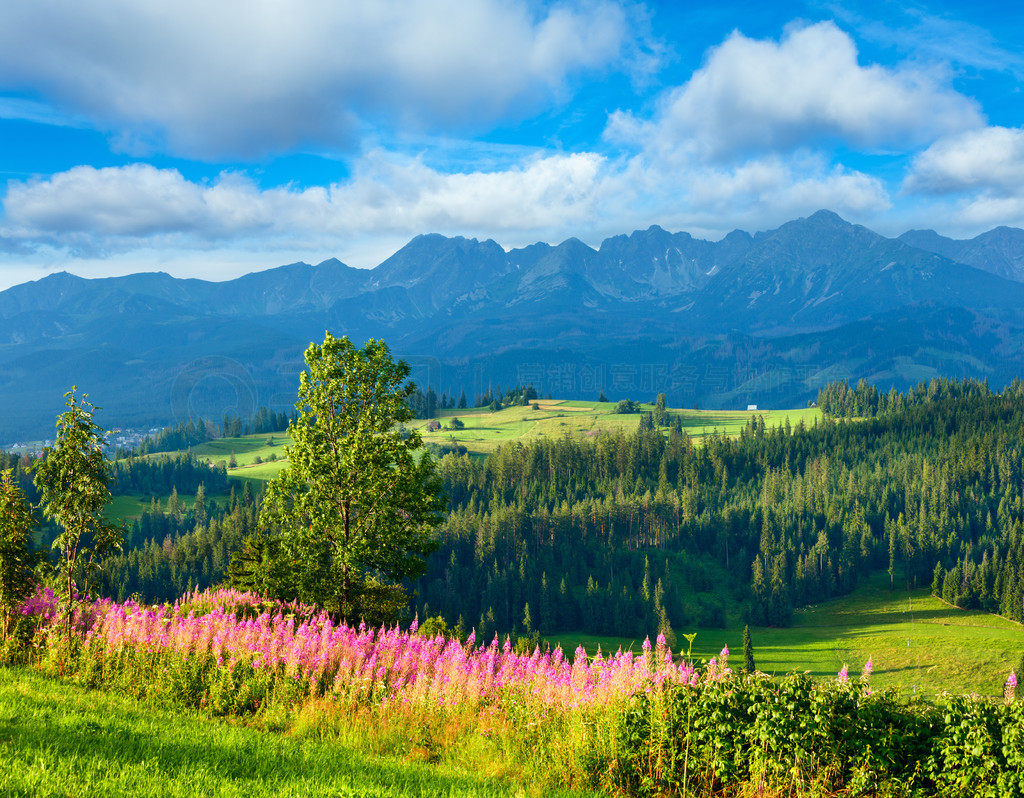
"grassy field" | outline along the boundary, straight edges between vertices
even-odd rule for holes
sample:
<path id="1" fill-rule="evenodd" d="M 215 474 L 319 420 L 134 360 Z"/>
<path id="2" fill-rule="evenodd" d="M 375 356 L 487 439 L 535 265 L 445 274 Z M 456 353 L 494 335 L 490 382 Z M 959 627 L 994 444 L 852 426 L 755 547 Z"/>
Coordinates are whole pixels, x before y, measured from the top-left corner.
<path id="1" fill-rule="evenodd" d="M 540 400 L 539 409 L 517 406 L 493 412 L 486 408 L 438 411 L 437 421 L 446 428 L 455 416 L 466 425 L 460 430 L 427 431 L 429 420 L 418 419 L 406 425 L 420 431 L 425 442 L 446 446 L 453 444 L 464 447 L 473 455 L 484 455 L 509 442 L 582 435 L 615 430 L 633 431 L 639 426 L 641 414 L 614 414 L 615 403 L 604 403 L 558 400 Z M 291 440 L 284 432 L 218 439 L 191 448 L 191 452 L 199 458 L 228 466 L 233 454 L 237 465 L 228 471 L 230 479 L 262 483 L 271 480 L 285 464 L 284 446 L 292 444 Z M 737 435 L 753 416 L 761 415 L 769 427 L 783 425 L 787 419 L 794 428 L 801 420 L 812 426 L 821 414 L 816 408 L 788 410 L 731 411 L 669 410 L 670 417 L 681 416 L 684 430 L 698 442 L 705 435 L 715 433 Z M 138 517 L 142 503 L 148 506 L 149 497 L 132 501 L 125 498 L 107 513 L 112 518 Z M 653 405 L 639 405 L 643 411 L 653 410 Z"/>
<path id="2" fill-rule="evenodd" d="M 614 414 L 615 403 L 604 403 L 558 400 L 540 400 L 536 410 L 529 406 L 516 406 L 493 412 L 486 408 L 439 411 L 436 420 L 443 426 L 440 431 L 428 432 L 428 420 L 417 420 L 409 424 L 420 431 L 425 441 L 443 445 L 454 443 L 464 447 L 472 454 L 488 454 L 502 444 L 515 440 L 527 441 L 543 437 L 558 438 L 564 435 L 594 434 L 600 431 L 635 430 L 640 424 L 640 414 Z M 753 415 L 762 415 L 769 427 L 783 425 L 787 419 L 794 428 L 802 418 L 808 426 L 821 416 L 816 408 L 789 410 L 733 411 L 670 410 L 670 417 L 680 416 L 685 430 L 698 441 L 705 435 L 718 432 L 730 435 L 738 434 Z M 460 430 L 445 430 L 454 416 L 466 426 Z M 643 411 L 653 411 L 653 405 L 639 405 Z"/>
<path id="3" fill-rule="evenodd" d="M 25 669 L 0 669 L 0 796 L 55 796 L 233 796 L 259 798 L 263 796 L 410 796 L 538 796 L 541 790 L 486 775 L 487 760 L 468 763 L 476 772 L 452 763 L 432 764 L 360 753 L 336 741 L 315 740 L 316 735 L 296 728 L 288 735 L 259 731 L 196 715 L 167 710 L 115 694 L 93 691 L 48 679 Z M 546 788 L 544 796 L 583 796 L 589 794 Z"/>
<path id="4" fill-rule="evenodd" d="M 1020 624 L 980 612 L 960 610 L 932 597 L 927 589 L 889 591 L 887 574 L 878 575 L 859 587 L 852 595 L 796 611 L 792 628 L 751 628 L 756 667 L 767 673 L 783 674 L 794 670 L 811 672 L 816 677 L 834 677 L 845 664 L 855 676 L 870 657 L 874 663 L 873 684 L 880 687 L 900 685 L 907 694 L 917 693 L 929 697 L 943 691 L 998 696 L 1010 670 L 1018 668 L 1024 649 L 1024 628 Z M 719 630 L 699 630 L 692 647 L 695 660 L 707 660 L 728 644 L 732 666 L 742 666 L 742 623 Z M 599 643 L 605 653 L 627 645 L 639 650 L 639 640 L 561 634 L 557 639 L 570 652 L 580 643 L 592 653 Z M 679 633 L 677 649 L 686 650 L 686 641 Z"/>
<path id="5" fill-rule="evenodd" d="M 291 444 L 291 439 L 284 433 L 269 434 L 250 435 L 241 437 L 217 439 L 192 447 L 191 451 L 197 457 L 210 460 L 216 463 L 222 461 L 227 465 L 234 454 L 238 467 L 253 465 L 258 457 L 263 462 L 273 455 L 279 458 L 284 458 L 283 446 Z"/>

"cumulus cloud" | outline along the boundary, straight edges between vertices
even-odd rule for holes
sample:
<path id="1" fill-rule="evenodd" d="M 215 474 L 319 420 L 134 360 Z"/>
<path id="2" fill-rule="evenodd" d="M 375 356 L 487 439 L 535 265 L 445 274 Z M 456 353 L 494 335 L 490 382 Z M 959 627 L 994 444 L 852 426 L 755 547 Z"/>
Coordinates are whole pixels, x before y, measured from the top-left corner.
<path id="1" fill-rule="evenodd" d="M 200 186 L 187 182 L 177 170 L 161 170 L 147 164 L 136 164 L 127 167 L 97 169 L 90 166 L 80 166 L 47 179 L 11 184 L 4 203 L 8 222 L 25 230 L 67 233 L 87 233 L 99 236 L 144 236 L 195 226 L 201 220 L 202 190 Z"/>
<path id="2" fill-rule="evenodd" d="M 944 213 L 960 228 L 974 233 L 999 225 L 1024 226 L 1024 128 L 987 127 L 942 138 L 915 157 L 903 185 L 903 192 L 908 195 L 929 195 L 943 204 Z"/>
<path id="3" fill-rule="evenodd" d="M 610 68 L 642 68 L 647 55 L 637 36 L 638 11 L 613 0 L 570 0 L 546 9 L 526 0 L 399 0 L 303 0 L 266 2 L 186 0 L 166 4 L 119 0 L 40 0 L 8 7 L 0 31 L 0 88 L 36 93 L 70 113 L 81 114 L 117 135 L 123 147 L 165 147 L 177 154 L 200 157 L 259 155 L 309 143 L 336 147 L 356 141 L 368 117 L 406 126 L 488 125 L 509 117 L 518 118 L 566 98 L 574 74 Z"/>
<path id="4" fill-rule="evenodd" d="M 692 198 L 695 204 L 713 211 L 733 211 L 740 205 L 756 206 L 768 205 L 787 218 L 811 208 L 827 208 L 842 212 L 874 211 L 887 208 L 890 203 L 884 185 L 875 177 L 839 166 L 829 166 L 822 158 L 803 156 L 790 159 L 770 156 L 747 162 L 731 170 L 705 170 L 694 176 Z"/>
<path id="5" fill-rule="evenodd" d="M 245 175 L 226 173 L 209 184 L 188 181 L 177 171 L 144 164 L 99 169 L 83 165 L 44 179 L 10 183 L 4 202 L 6 234 L 14 240 L 34 241 L 91 252 L 99 249 L 115 251 L 147 245 L 160 237 L 179 246 L 203 246 L 220 241 L 277 240 L 307 241 L 318 237 L 401 231 L 412 235 L 427 230 L 449 232 L 484 229 L 496 231 L 552 231 L 583 221 L 602 197 L 602 157 L 591 153 L 540 157 L 505 171 L 443 174 L 418 161 L 373 153 L 360 164 L 352 180 L 345 183 L 299 189 L 287 186 L 263 190 Z"/>
<path id="6" fill-rule="evenodd" d="M 654 221 L 670 229 L 683 229 L 696 235 L 717 238 L 735 228 L 751 231 L 770 229 L 786 221 L 826 207 L 856 221 L 865 221 L 883 213 L 891 207 L 891 199 L 883 182 L 873 176 L 832 163 L 820 155 L 804 152 L 791 155 L 769 155 L 749 159 L 733 165 L 695 164 L 682 171 L 666 170 L 659 161 L 649 162 L 639 155 L 623 176 L 623 183 L 637 189 L 631 219 L 638 226 Z"/>
<path id="7" fill-rule="evenodd" d="M 1007 195 L 1024 194 L 1024 130 L 1018 128 L 988 127 L 942 138 L 915 157 L 905 184 L 906 190 L 939 194 L 978 190 Z"/>
<path id="8" fill-rule="evenodd" d="M 641 157 L 615 161 L 595 153 L 537 155 L 515 165 L 491 171 L 441 172 L 416 159 L 376 150 L 359 161 L 350 180 L 325 186 L 261 188 L 247 175 L 227 172 L 210 182 L 190 182 L 177 171 L 144 164 L 99 169 L 83 165 L 47 178 L 9 184 L 0 234 L 19 246 L 68 251 L 82 258 L 158 249 L 176 253 L 227 248 L 252 251 L 316 251 L 345 258 L 353 246 L 384 256 L 388 248 L 424 231 L 495 238 L 506 246 L 520 246 L 540 240 L 557 242 L 574 235 L 596 245 L 604 237 L 655 223 L 715 238 L 740 225 L 751 230 L 765 229 L 824 207 L 859 218 L 886 210 L 890 199 L 879 180 L 811 155 L 751 159 L 735 167 L 704 166 L 673 173 Z"/>
<path id="9" fill-rule="evenodd" d="M 857 49 L 851 37 L 829 21 L 813 25 L 789 28 L 780 41 L 753 40 L 737 32 L 707 54 L 704 65 L 683 85 L 667 93 L 653 121 L 640 120 L 628 112 L 613 115 L 606 134 L 610 140 L 643 144 L 646 149 L 707 160 L 728 160 L 753 153 L 786 152 L 827 142 L 840 142 L 863 148 L 893 148 L 905 152 L 945 134 L 983 125 L 977 103 L 945 86 L 938 75 L 911 67 L 860 66 Z"/>

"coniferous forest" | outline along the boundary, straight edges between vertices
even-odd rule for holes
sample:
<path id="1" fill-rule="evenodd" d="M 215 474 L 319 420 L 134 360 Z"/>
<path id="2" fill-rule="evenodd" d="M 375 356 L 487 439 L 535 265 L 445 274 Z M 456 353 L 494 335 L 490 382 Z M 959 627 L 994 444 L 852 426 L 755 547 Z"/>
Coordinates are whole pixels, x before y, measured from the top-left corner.
<path id="1" fill-rule="evenodd" d="M 1024 497 L 1024 385 L 1016 381 L 998 394 L 982 382 L 937 380 L 902 394 L 880 394 L 869 386 L 829 385 L 818 394 L 823 420 L 810 428 L 769 427 L 755 414 L 738 437 L 708 436 L 696 446 L 667 413 L 663 429 L 647 420 L 637 431 L 509 443 L 487 458 L 447 454 L 438 463 L 450 504 L 425 576 L 415 583 L 410 615 L 443 616 L 449 627 L 529 636 L 570 630 L 635 637 L 685 628 L 722 626 L 731 612 L 756 625 L 788 625 L 794 608 L 850 592 L 867 573 L 888 570 L 892 585 L 929 586 L 949 602 L 1024 620 Z M 247 483 L 214 502 L 205 497 L 225 489 L 225 474 L 187 455 L 156 464 L 140 459 L 117 463 L 115 485 L 159 493 L 203 491 L 194 505 L 172 499 L 154 504 L 130 527 L 124 552 L 108 561 L 99 576 L 101 592 L 120 599 L 173 600 L 186 590 L 220 584 L 232 557 L 256 531 L 261 497 Z M 26 484 L 23 460 L 8 463 Z"/>
<path id="2" fill-rule="evenodd" d="M 794 608 L 850 592 L 868 572 L 888 569 L 892 585 L 933 586 L 950 603 L 981 607 L 1024 620 L 1022 453 L 1024 438 L 1024 387 L 1018 382 L 996 395 L 983 383 L 937 380 L 900 395 L 869 392 L 865 404 L 851 408 L 844 398 L 857 393 L 841 383 L 820 392 L 824 421 L 811 429 L 767 428 L 756 415 L 738 438 L 712 437 L 695 446 L 680 432 L 643 431 L 508 445 L 485 460 L 447 456 L 440 462 L 452 508 L 427 574 L 417 585 L 419 611 L 483 631 L 553 632 L 578 628 L 593 633 L 640 636 L 672 628 L 721 625 L 728 607 L 738 607 L 753 624 L 788 625 Z"/>

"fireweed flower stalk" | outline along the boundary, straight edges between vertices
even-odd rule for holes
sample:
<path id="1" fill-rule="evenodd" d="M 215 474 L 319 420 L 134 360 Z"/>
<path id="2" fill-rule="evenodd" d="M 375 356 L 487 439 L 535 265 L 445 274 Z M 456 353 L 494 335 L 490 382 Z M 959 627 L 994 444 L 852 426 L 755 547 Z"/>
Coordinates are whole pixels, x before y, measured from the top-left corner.
<path id="1" fill-rule="evenodd" d="M 429 638 L 396 628 L 351 627 L 307 607 L 273 605 L 258 597 L 233 591 L 209 591 L 188 596 L 173 605 L 145 607 L 132 603 L 96 602 L 84 609 L 79 622 L 86 635 L 84 654 L 97 660 L 92 672 L 107 674 L 129 665 L 171 672 L 185 662 L 194 673 L 207 672 L 206 679 L 234 684 L 258 677 L 261 683 L 283 683 L 298 697 L 329 697 L 353 705 L 408 704 L 453 708 L 493 704 L 512 692 L 533 703 L 564 710 L 610 703 L 670 682 L 695 684 L 702 676 L 685 662 L 675 662 L 662 636 L 653 649 L 648 641 L 640 657 L 620 650 L 613 655 L 598 654 L 591 659 L 579 648 L 571 661 L 562 650 L 516 654 L 509 639 L 477 645 L 474 636 L 465 643 L 440 637 Z M 710 665 L 704 678 L 718 679 L 729 673 L 723 660 Z"/>

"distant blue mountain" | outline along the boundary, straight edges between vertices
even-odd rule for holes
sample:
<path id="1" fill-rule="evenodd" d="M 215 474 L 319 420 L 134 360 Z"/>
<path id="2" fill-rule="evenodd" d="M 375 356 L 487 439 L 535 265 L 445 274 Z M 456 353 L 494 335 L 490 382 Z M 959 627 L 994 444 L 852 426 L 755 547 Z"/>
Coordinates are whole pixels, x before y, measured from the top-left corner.
<path id="1" fill-rule="evenodd" d="M 354 269 L 333 259 L 314 266 L 299 262 L 219 283 L 149 274 L 90 280 L 60 273 L 0 293 L 0 443 L 46 436 L 62 406 L 62 394 L 74 383 L 102 408 L 104 425 L 157 426 L 195 418 L 249 413 L 262 404 L 284 409 L 294 403 L 303 349 L 327 330 L 355 339 L 382 338 L 413 365 L 415 380 L 440 392 L 478 394 L 490 386 L 532 382 L 544 395 L 649 399 L 663 390 L 672 406 L 780 406 L 806 403 L 824 381 L 861 378 L 901 389 L 934 375 L 985 377 L 999 385 L 1024 372 L 1024 231 L 1002 227 L 968 241 L 954 241 L 930 231 L 911 231 L 894 240 L 821 211 L 754 236 L 739 230 L 714 243 L 655 227 L 608 239 L 596 250 L 575 239 L 505 251 L 496 241 L 420 235 L 373 270 Z"/>

